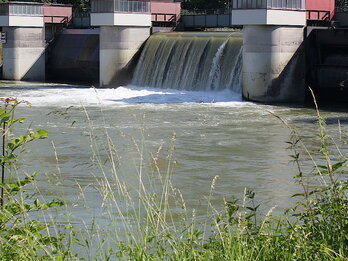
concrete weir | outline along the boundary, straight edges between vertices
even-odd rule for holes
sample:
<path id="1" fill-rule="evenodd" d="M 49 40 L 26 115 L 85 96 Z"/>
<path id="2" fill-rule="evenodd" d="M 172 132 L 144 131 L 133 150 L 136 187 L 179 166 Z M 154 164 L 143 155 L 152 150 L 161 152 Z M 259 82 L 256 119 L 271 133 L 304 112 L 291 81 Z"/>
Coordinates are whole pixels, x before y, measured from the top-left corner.
<path id="1" fill-rule="evenodd" d="M 104 0 L 91 0 L 91 6 L 92 10 L 91 15 L 91 25 L 100 27 L 100 87 L 110 86 L 117 86 L 123 83 L 123 78 L 127 77 L 126 72 L 122 74 L 122 70 L 131 60 L 134 55 L 150 35 L 151 20 L 150 1 L 138 1 Z"/>
<path id="2" fill-rule="evenodd" d="M 100 86 L 117 85 L 122 84 L 123 78 L 127 76 L 121 74 L 120 72 L 129 62 L 150 35 L 150 27 L 142 27 L 108 26 L 101 26 L 100 29 Z"/>
<path id="3" fill-rule="evenodd" d="M 264 102 L 275 101 L 279 102 L 284 101 L 298 101 L 304 99 L 304 76 L 303 74 L 305 70 L 304 66 L 303 55 L 296 55 L 297 52 L 301 52 L 300 47 L 303 41 L 303 27 L 285 26 L 255 25 L 248 25 L 244 27 L 243 54 L 243 74 L 242 78 L 243 88 L 243 95 L 246 99 L 251 100 Z M 302 71 L 303 73 L 293 73 L 296 71 Z"/>
<path id="4" fill-rule="evenodd" d="M 2 3 L 0 15 L 0 26 L 2 26 L 5 38 L 3 44 L 3 78 L 10 80 L 23 80 L 40 81 L 45 80 L 45 38 L 43 12 L 43 4 L 18 2 L 12 2 L 8 3 Z"/>
<path id="5" fill-rule="evenodd" d="M 301 46 L 303 42 L 303 33 L 306 20 L 305 1 L 301 0 L 275 1 L 266 0 L 261 2 L 256 0 L 233 0 L 232 19 L 232 24 L 237 25 L 243 25 L 244 30 L 243 51 L 242 89 L 244 98 L 254 101 L 263 102 L 285 102 L 304 101 L 305 78 L 304 55 L 301 55 Z"/>
<path id="6" fill-rule="evenodd" d="M 45 51 L 44 28 L 16 27 L 4 27 L 3 30 L 6 34 L 7 38 L 6 44 L 3 44 L 3 78 L 9 80 L 45 81 Z"/>

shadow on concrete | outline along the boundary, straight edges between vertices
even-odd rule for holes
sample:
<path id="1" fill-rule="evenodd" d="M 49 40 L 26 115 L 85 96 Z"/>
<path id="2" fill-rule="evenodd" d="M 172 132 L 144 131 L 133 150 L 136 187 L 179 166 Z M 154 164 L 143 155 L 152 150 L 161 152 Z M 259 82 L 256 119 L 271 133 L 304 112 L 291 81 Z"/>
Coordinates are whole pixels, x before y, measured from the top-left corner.
<path id="1" fill-rule="evenodd" d="M 273 100 L 279 100 L 284 102 L 288 102 L 303 103 L 305 99 L 305 81 L 306 77 L 305 44 L 304 41 L 298 48 L 288 63 L 284 68 L 278 77 L 272 81 L 264 97 L 270 97 L 275 99 Z"/>
<path id="2" fill-rule="evenodd" d="M 71 83 L 93 84 L 95 85 L 99 84 L 99 34 L 71 34 L 61 34 L 48 46 L 46 54 L 47 54 L 47 61 L 46 70 L 47 80 L 56 82 Z"/>
<path id="3" fill-rule="evenodd" d="M 109 85 L 105 86 L 106 88 L 124 86 L 130 84 L 132 81 L 134 73 L 142 52 L 148 40 L 146 40 L 140 47 L 138 50 L 132 58 L 127 64 L 125 67 L 118 71 L 115 71 L 114 75 L 111 80 Z"/>
<path id="4" fill-rule="evenodd" d="M 21 79 L 23 81 L 45 81 L 45 73 L 44 69 L 46 65 L 45 64 L 45 50 L 43 50 L 39 58 L 37 58 L 37 59 Z"/>
<path id="5" fill-rule="evenodd" d="M 348 30 L 340 28 L 336 29 L 330 28 L 332 29 L 316 29 L 312 30 L 308 38 L 306 51 L 307 61 L 307 69 L 308 85 L 311 86 L 315 94 L 316 98 L 321 104 L 342 102 L 343 103 L 348 101 L 348 82 L 346 81 L 348 78 Z M 307 101 L 312 102 L 312 97 L 309 95 Z"/>

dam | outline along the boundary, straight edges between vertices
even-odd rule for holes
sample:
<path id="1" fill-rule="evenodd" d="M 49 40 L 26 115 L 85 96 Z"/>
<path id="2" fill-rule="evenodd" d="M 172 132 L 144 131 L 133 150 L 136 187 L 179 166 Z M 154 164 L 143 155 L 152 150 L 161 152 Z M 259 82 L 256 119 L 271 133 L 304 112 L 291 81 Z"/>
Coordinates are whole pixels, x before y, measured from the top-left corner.
<path id="1" fill-rule="evenodd" d="M 307 30 L 310 24 L 322 24 L 334 18 L 332 0 L 327 7 L 319 1 L 315 6 L 312 1 L 291 0 L 284 3 L 278 1 L 236 0 L 231 2 L 230 26 L 244 27 L 240 33 L 196 32 L 152 33 L 154 26 L 164 24 L 173 26 L 180 18 L 178 3 L 149 1 L 92 0 L 91 7 L 90 29 L 63 29 L 46 44 L 42 35 L 48 35 L 47 24 L 69 20 L 69 14 L 62 21 L 56 16 L 52 16 L 50 21 L 42 10 L 46 10 L 46 5 L 32 4 L 36 11 L 24 15 L 27 20 L 25 26 L 19 19 L 22 13 L 3 12 L 3 19 L 12 19 L 12 23 L 4 23 L 3 27 L 9 41 L 4 44 L 4 57 L 3 78 L 17 80 L 43 80 L 73 82 L 83 82 L 103 87 L 116 87 L 130 84 L 142 86 L 183 90 L 217 90 L 232 89 L 243 96 L 246 100 L 262 102 L 304 102 L 308 85 L 317 90 L 328 89 L 308 72 L 317 58 L 309 50 L 316 48 L 315 39 L 308 37 L 311 31 L 315 34 L 316 28 Z M 12 2 L 4 5 L 5 9 L 16 10 L 23 7 L 32 8 L 29 3 Z M 335 87 L 329 87 L 336 90 L 341 82 L 345 80 L 345 76 L 342 72 L 334 79 Z M 27 33 L 11 33 L 20 30 Z M 28 64 L 23 67 L 22 59 Z M 23 44 L 30 39 L 31 44 Z M 165 8 L 169 8 L 165 14 Z"/>

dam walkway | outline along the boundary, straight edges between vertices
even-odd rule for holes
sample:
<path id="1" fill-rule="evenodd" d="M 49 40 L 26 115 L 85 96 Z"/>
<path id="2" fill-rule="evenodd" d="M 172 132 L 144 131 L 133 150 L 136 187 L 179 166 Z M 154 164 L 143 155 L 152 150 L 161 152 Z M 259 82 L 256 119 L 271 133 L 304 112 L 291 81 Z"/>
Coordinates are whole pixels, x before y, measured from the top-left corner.
<path id="1" fill-rule="evenodd" d="M 182 26 L 187 30 L 198 29 L 223 28 L 237 28 L 242 27 L 238 25 L 232 24 L 232 9 L 215 9 L 199 10 L 195 9 L 193 10 L 183 10 L 181 17 Z M 330 15 L 330 11 L 324 10 L 306 10 L 306 14 L 308 25 L 318 25 L 327 26 L 330 22 L 332 18 Z"/>
<path id="2" fill-rule="evenodd" d="M 196 28 L 220 28 L 233 27 L 232 22 L 232 14 L 231 10 L 222 10 L 216 9 L 218 10 L 190 10 L 183 13 L 181 17 L 181 20 L 184 27 L 189 29 Z"/>

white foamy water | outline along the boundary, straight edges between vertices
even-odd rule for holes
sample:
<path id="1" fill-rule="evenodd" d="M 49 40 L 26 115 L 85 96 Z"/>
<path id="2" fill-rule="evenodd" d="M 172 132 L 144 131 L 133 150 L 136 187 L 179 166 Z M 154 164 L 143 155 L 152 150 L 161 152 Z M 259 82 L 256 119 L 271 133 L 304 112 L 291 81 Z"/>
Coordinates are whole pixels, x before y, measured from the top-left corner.
<path id="1" fill-rule="evenodd" d="M 230 90 L 205 92 L 207 91 L 190 91 L 144 87 L 128 86 L 111 89 L 104 88 L 100 89 L 79 87 L 75 86 L 35 85 L 32 86 L 11 88 L 1 88 L 0 93 L 1 97 L 14 97 L 20 100 L 24 100 L 29 102 L 34 106 L 72 106 L 76 105 L 93 106 L 117 106 L 129 104 L 146 103 L 152 104 L 183 103 L 233 103 L 242 101 L 241 95 L 233 92 Z"/>

